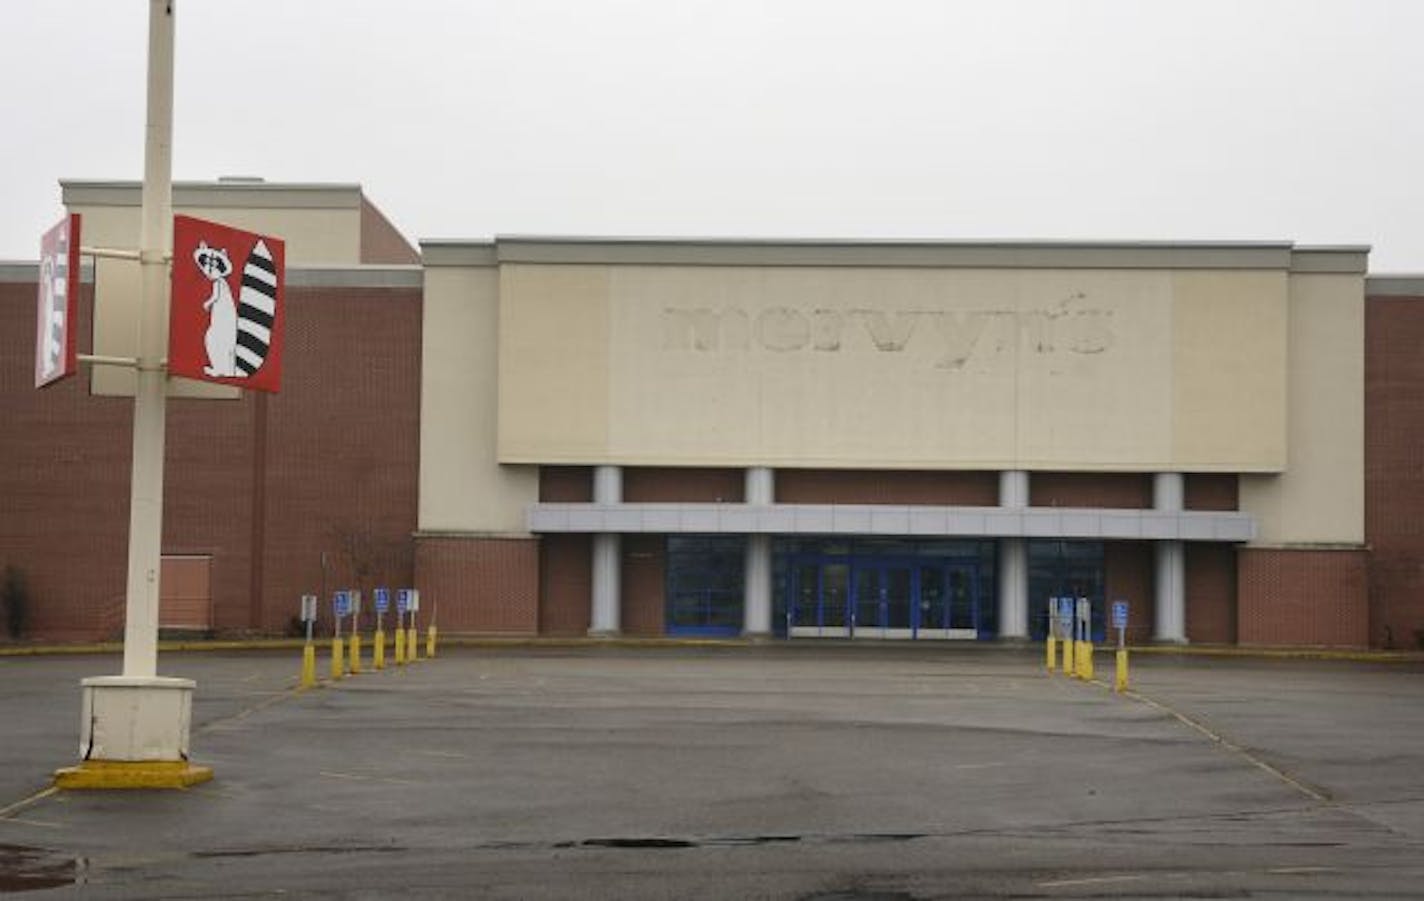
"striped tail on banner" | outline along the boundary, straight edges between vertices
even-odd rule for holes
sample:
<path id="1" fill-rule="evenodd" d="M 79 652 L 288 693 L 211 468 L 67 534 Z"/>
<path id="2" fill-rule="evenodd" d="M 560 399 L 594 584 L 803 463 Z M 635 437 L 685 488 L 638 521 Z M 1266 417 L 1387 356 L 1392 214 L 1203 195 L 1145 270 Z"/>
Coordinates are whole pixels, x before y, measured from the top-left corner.
<path id="1" fill-rule="evenodd" d="M 236 366 L 246 376 L 250 376 L 264 364 L 272 339 L 271 331 L 276 317 L 277 274 L 272 256 L 264 241 L 259 240 L 248 257 L 243 270 L 238 305 L 238 328 L 236 354 Z"/>

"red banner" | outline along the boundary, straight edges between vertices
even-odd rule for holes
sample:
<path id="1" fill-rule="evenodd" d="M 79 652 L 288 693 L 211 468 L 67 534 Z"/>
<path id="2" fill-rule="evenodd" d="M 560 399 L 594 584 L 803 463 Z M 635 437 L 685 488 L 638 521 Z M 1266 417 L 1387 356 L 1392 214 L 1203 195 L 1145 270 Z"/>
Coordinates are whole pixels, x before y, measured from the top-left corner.
<path id="1" fill-rule="evenodd" d="M 80 275 L 81 215 L 71 214 L 42 236 L 39 267 L 35 369 L 35 387 L 44 387 L 77 372 L 77 315 Z"/>
<path id="2" fill-rule="evenodd" d="M 175 216 L 169 326 L 168 375 L 277 393 L 280 385 L 285 309 L 285 256 L 283 240 L 185 216 Z"/>

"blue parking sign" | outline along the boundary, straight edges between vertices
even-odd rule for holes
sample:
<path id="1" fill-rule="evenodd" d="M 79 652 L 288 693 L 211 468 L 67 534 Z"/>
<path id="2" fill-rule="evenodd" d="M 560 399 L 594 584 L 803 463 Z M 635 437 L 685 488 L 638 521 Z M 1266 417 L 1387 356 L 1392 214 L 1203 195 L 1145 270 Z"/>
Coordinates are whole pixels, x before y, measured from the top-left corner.
<path id="1" fill-rule="evenodd" d="M 389 609 L 389 589 L 377 587 L 374 591 L 374 603 L 377 614 L 384 614 Z"/>
<path id="2" fill-rule="evenodd" d="M 410 589 L 397 589 L 397 610 L 399 614 L 404 615 L 407 611 L 409 607 L 410 595 Z"/>
<path id="3" fill-rule="evenodd" d="M 1119 600 L 1112 603 L 1112 619 L 1113 627 L 1121 629 L 1126 628 L 1128 620 L 1128 613 L 1129 607 L 1128 602 Z"/>
<path id="4" fill-rule="evenodd" d="M 338 617 L 344 617 L 350 614 L 350 594 L 346 591 L 342 590 L 335 593 L 333 599 L 334 616 Z"/>

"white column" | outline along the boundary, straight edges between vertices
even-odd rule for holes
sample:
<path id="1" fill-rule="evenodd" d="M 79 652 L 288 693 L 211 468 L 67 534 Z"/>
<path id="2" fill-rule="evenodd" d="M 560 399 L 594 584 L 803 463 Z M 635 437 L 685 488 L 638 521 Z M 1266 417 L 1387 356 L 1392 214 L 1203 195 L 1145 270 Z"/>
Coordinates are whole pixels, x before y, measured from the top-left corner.
<path id="1" fill-rule="evenodd" d="M 766 637 L 772 633 L 772 538 L 766 534 L 748 534 L 747 539 L 744 576 L 745 586 L 743 635 L 749 637 Z M 745 472 L 744 502 L 751 505 L 771 505 L 774 501 L 774 471 L 766 467 L 752 467 Z"/>
<path id="2" fill-rule="evenodd" d="M 593 636 L 611 636 L 619 634 L 621 627 L 620 617 L 621 607 L 621 542 L 618 533 L 597 533 L 592 538 L 592 589 L 590 627 L 589 634 Z M 616 504 L 622 502 L 622 472 L 619 466 L 597 466 L 594 470 L 593 501 L 600 504 Z"/>
<path id="3" fill-rule="evenodd" d="M 1155 548 L 1155 580 L 1154 641 L 1169 643 L 1185 643 L 1185 568 L 1183 543 L 1179 540 L 1157 541 Z M 1180 512 L 1184 506 L 1184 481 L 1181 473 L 1156 473 L 1154 480 L 1154 509 L 1163 512 Z"/>
<path id="4" fill-rule="evenodd" d="M 999 638 L 1004 639 L 1026 639 L 1028 635 L 1028 567 L 1026 541 L 1022 538 L 1001 538 L 999 543 L 998 587 L 999 601 Z M 1009 509 L 1025 509 L 1029 501 L 1029 474 L 1025 471 L 1001 471 L 1000 475 L 999 502 L 1001 507 Z"/>

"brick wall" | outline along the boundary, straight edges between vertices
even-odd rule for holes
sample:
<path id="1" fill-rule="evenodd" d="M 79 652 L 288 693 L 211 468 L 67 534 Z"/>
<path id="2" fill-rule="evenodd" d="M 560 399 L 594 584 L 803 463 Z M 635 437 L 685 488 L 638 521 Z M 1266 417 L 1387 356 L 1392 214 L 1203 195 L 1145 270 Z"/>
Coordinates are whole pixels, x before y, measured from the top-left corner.
<path id="1" fill-rule="evenodd" d="M 1237 641 L 1237 548 L 1228 544 L 1185 542 L 1185 553 L 1186 637 L 1192 643 L 1233 644 Z"/>
<path id="2" fill-rule="evenodd" d="M 418 470 L 421 290 L 290 287 L 282 393 L 227 401 L 171 400 L 167 416 L 164 553 L 211 555 L 215 627 L 221 632 L 285 630 L 302 593 L 411 583 L 413 562 L 409 536 L 416 527 Z M 22 566 L 33 590 L 32 636 L 55 639 L 101 639 L 121 634 L 126 576 L 132 399 L 89 397 L 86 379 L 76 378 L 37 392 L 32 386 L 34 283 L 0 283 L 0 411 L 6 424 L 0 447 L 0 493 L 9 508 L 0 520 L 0 562 Z M 79 334 L 90 333 L 92 296 L 87 286 L 81 298 Z M 371 571 L 358 581 L 352 559 Z"/>
<path id="3" fill-rule="evenodd" d="M 538 627 L 540 635 L 559 636 L 581 636 L 587 634 L 590 624 L 592 581 L 592 537 L 585 534 L 549 534 L 539 537 Z"/>
<path id="4" fill-rule="evenodd" d="M 439 626 L 443 632 L 530 635 L 537 633 L 539 621 L 539 541 L 533 539 L 422 535 L 415 540 L 415 584 L 421 590 L 422 618 L 429 617 L 434 603 L 439 604 Z"/>
<path id="5" fill-rule="evenodd" d="M 744 470 L 720 468 L 686 468 L 630 467 L 623 471 L 623 498 L 627 503 L 654 502 L 740 503 L 744 500 L 745 478 Z"/>
<path id="6" fill-rule="evenodd" d="M 1104 543 L 1105 601 L 1109 604 L 1117 600 L 1127 600 L 1130 605 L 1129 624 L 1125 638 L 1130 643 L 1146 643 L 1152 639 L 1154 619 L 1154 579 L 1155 561 L 1152 542 L 1140 541 L 1109 541 Z M 1117 634 L 1109 628 L 1108 641 L 1115 644 Z"/>
<path id="7" fill-rule="evenodd" d="M 1032 472 L 1030 476 L 1030 505 L 1037 507 L 1083 507 L 1147 509 L 1152 507 L 1152 475 L 1143 473 Z"/>
<path id="8" fill-rule="evenodd" d="M 1239 501 L 1239 477 L 1235 474 L 1189 473 L 1184 476 L 1184 507 L 1188 510 L 1215 511 L 1233 511 L 1238 509 Z"/>
<path id="9" fill-rule="evenodd" d="M 539 466 L 539 501 L 546 502 L 586 503 L 593 501 L 592 467 L 562 466 Z"/>
<path id="10" fill-rule="evenodd" d="M 994 472 L 964 471 L 836 470 L 780 469 L 775 472 L 775 498 L 778 503 L 996 506 L 998 502 L 998 474 Z"/>
<path id="11" fill-rule="evenodd" d="M 1365 475 L 1366 539 L 1372 554 L 1369 589 L 1370 639 L 1374 645 L 1412 648 L 1424 643 L 1424 508 L 1424 352 L 1424 297 L 1372 297 L 1366 302 L 1365 411 Z"/>
<path id="12" fill-rule="evenodd" d="M 622 537 L 622 570 L 621 574 L 622 600 L 621 615 L 623 634 L 646 637 L 663 635 L 665 631 L 665 536 L 656 534 L 627 534 Z"/>
<path id="13" fill-rule="evenodd" d="M 1359 647 L 1369 644 L 1369 630 L 1367 589 L 1368 573 L 1368 554 L 1362 550 L 1242 548 L 1237 551 L 1238 620 L 1237 635 L 1240 643 Z"/>

